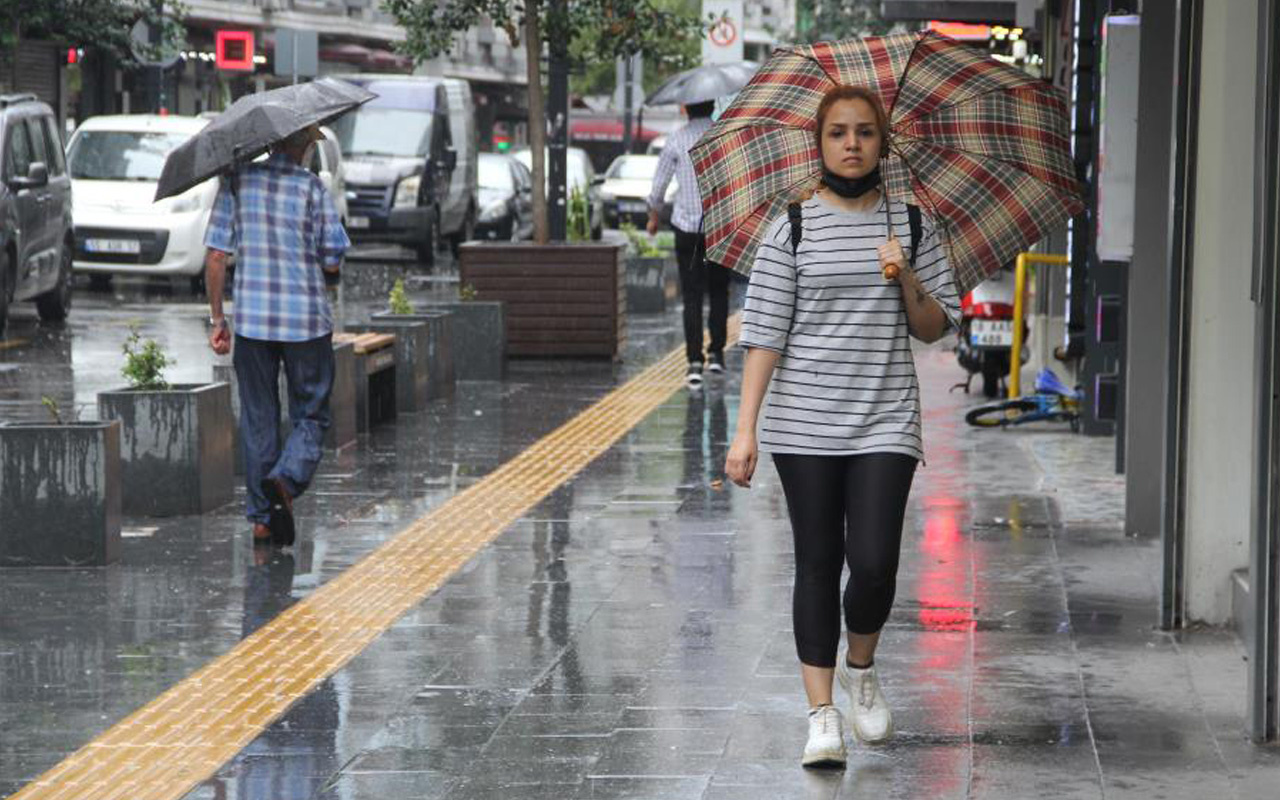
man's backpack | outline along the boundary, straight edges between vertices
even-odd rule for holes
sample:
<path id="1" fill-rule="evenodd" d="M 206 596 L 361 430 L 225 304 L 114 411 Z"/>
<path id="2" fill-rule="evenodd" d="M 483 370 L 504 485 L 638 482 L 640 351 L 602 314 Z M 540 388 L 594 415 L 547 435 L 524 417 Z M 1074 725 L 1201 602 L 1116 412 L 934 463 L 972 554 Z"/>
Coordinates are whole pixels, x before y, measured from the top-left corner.
<path id="1" fill-rule="evenodd" d="M 915 266 L 918 244 L 922 234 L 921 213 L 918 206 L 907 204 L 909 228 L 911 239 L 910 251 L 908 255 L 908 266 L 913 270 Z M 793 258 L 796 253 L 802 237 L 803 228 L 801 204 L 792 202 L 788 207 L 788 213 L 790 224 L 790 236 Z"/>

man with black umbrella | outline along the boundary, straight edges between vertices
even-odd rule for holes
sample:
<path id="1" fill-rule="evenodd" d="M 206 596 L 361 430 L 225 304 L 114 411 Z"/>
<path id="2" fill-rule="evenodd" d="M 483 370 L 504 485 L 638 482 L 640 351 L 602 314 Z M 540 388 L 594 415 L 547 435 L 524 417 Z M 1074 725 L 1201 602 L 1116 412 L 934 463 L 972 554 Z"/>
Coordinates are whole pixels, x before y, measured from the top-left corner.
<path id="1" fill-rule="evenodd" d="M 216 354 L 232 351 L 232 333 L 223 312 L 222 299 L 228 255 L 235 253 L 234 363 L 240 395 L 240 422 L 248 496 L 246 514 L 253 526 L 253 542 L 291 546 L 295 536 L 292 502 L 307 489 L 321 457 L 324 435 L 330 424 L 329 401 L 335 370 L 331 339 L 334 322 L 325 287 L 327 274 L 334 277 L 350 244 L 331 196 L 317 177 L 302 167 L 321 132 L 313 124 L 272 145 L 269 159 L 245 165 L 222 182 L 206 232 L 206 278 L 211 310 L 209 343 Z M 277 425 L 280 417 L 278 376 L 282 364 L 286 375 L 291 429 L 282 449 Z"/>

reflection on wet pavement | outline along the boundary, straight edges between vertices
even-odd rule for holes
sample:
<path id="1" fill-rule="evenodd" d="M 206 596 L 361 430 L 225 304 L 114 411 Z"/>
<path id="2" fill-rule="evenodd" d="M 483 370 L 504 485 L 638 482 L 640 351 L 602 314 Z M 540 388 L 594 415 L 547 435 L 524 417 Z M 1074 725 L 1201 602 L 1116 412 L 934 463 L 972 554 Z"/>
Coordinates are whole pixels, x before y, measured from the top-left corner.
<path id="1" fill-rule="evenodd" d="M 895 606 L 878 660 L 899 733 L 886 747 L 854 747 L 846 772 L 808 773 L 796 766 L 806 723 L 790 628 L 791 542 L 777 476 L 766 460 L 750 492 L 722 483 L 721 466 L 736 419 L 738 354 L 731 354 L 729 377 L 700 391 L 680 391 L 580 475 L 558 488 L 357 657 L 299 702 L 189 797 L 264 800 L 291 798 L 623 798 L 1272 797 L 1280 779 L 1280 753 L 1251 746 L 1243 734 L 1244 662 L 1232 636 L 1214 630 L 1168 635 L 1155 629 L 1157 545 L 1122 535 L 1122 482 L 1110 473 L 1111 443 L 1043 429 L 1016 434 L 962 428 L 963 397 L 946 393 L 956 367 L 945 350 L 921 351 L 928 466 L 917 473 Z M 14 790 L 356 562 L 393 534 L 496 468 L 675 344 L 673 316 L 635 320 L 626 364 L 516 363 L 505 384 L 461 384 L 459 394 L 329 457 L 311 500 L 300 506 L 305 536 L 293 553 L 253 552 L 236 505 L 201 519 L 129 521 L 157 531 L 126 540 L 123 561 L 112 569 L 6 571 L 0 589 L 0 795 Z M 74 371 L 76 399 L 112 380 L 106 354 L 118 345 L 80 331 L 41 370 Z M 33 389 L 0 382 L 0 403 Z M 194 336 L 202 322 L 194 313 L 173 336 Z"/>

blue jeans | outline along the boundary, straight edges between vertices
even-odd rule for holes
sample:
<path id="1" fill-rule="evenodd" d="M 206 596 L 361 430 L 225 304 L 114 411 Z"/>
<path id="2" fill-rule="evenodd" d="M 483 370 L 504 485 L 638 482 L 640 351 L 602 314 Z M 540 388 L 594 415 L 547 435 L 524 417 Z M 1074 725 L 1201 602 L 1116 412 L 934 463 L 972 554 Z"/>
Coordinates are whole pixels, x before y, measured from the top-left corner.
<path id="1" fill-rule="evenodd" d="M 300 342 L 267 341 L 236 336 L 233 359 L 240 395 L 240 432 L 242 437 L 247 494 L 246 515 L 251 522 L 267 524 L 271 506 L 260 487 L 264 478 L 279 478 L 293 498 L 301 495 L 309 485 L 322 456 L 324 436 L 331 423 L 329 403 L 336 369 L 330 334 Z M 278 378 L 281 363 L 284 367 L 288 389 L 290 432 L 282 448 L 280 444 Z"/>

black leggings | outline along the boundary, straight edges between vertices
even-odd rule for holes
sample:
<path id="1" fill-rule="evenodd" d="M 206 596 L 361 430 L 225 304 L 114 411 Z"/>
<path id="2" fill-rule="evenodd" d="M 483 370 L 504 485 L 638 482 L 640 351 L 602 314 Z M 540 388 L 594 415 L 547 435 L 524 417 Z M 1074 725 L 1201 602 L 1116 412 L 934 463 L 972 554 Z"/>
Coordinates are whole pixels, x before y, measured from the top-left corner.
<path id="1" fill-rule="evenodd" d="M 851 456 L 826 456 L 774 454 L 773 458 L 784 489 L 794 536 L 796 572 L 793 596 L 793 624 L 798 656 L 806 666 L 835 667 L 840 634 L 840 578 L 846 560 L 851 571 L 842 600 L 847 630 L 859 634 L 876 634 L 887 620 L 894 597 L 905 508 L 917 463 L 915 457 L 894 453 L 871 453 Z"/>

